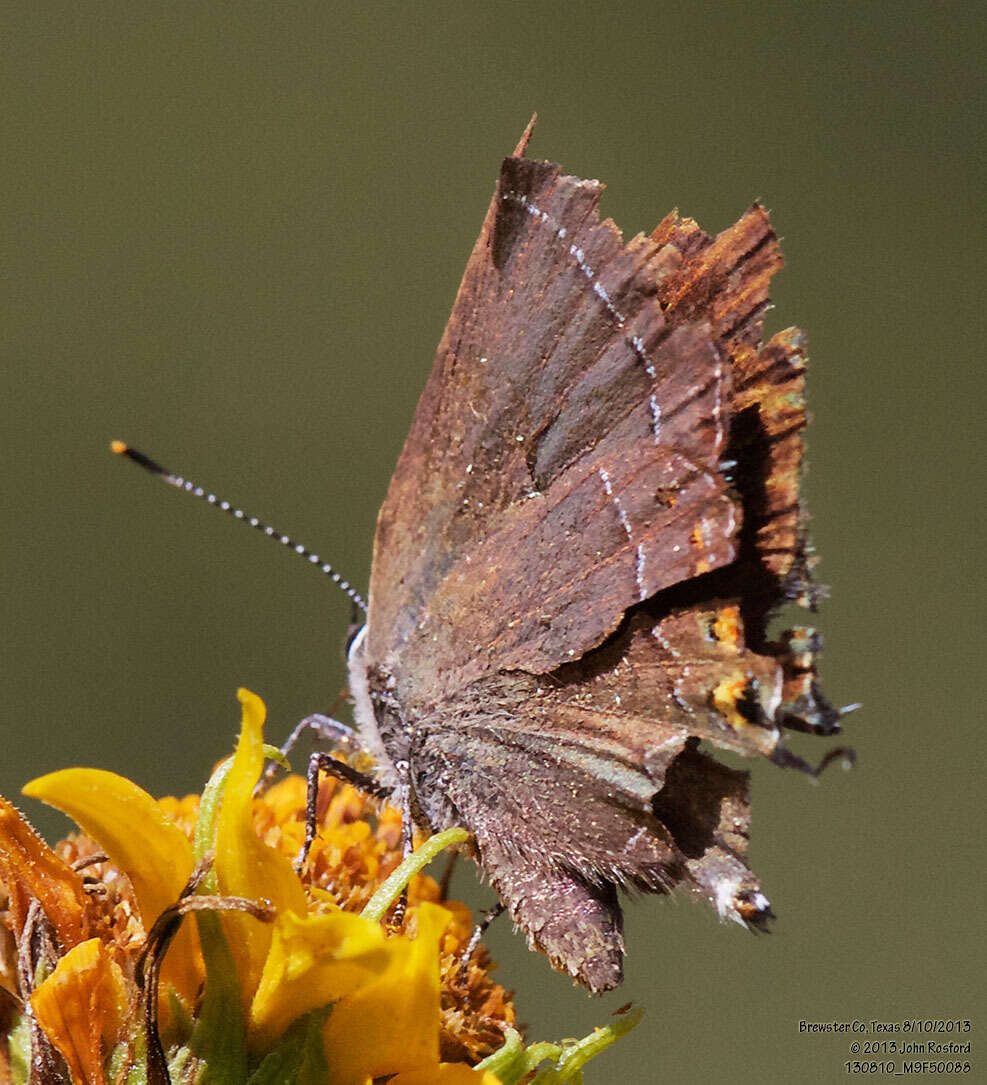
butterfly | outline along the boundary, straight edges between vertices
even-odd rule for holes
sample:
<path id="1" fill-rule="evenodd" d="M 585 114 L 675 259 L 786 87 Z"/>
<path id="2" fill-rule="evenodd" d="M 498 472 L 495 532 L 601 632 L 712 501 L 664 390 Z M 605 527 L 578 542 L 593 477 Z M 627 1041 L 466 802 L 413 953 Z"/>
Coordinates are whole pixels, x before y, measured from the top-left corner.
<path id="1" fill-rule="evenodd" d="M 792 327 L 762 342 L 769 281 L 783 260 L 766 211 L 756 204 L 715 239 L 675 212 L 625 244 L 613 221 L 599 219 L 600 184 L 525 157 L 534 117 L 501 173 L 377 522 L 368 603 L 327 563 L 294 541 L 117 440 L 111 447 L 169 483 L 217 505 L 320 566 L 367 615 L 348 651 L 349 686 L 359 733 L 321 715 L 302 720 L 285 749 L 310 725 L 346 751 L 371 755 L 373 776 L 320 751 L 310 764 L 305 854 L 315 832 L 319 769 L 330 771 L 402 807 L 408 848 L 413 823 L 426 833 L 464 826 L 478 865 L 530 945 L 595 993 L 620 984 L 624 954 L 620 890 L 667 893 L 679 886 L 710 903 L 721 918 L 763 930 L 774 915 L 747 858 L 750 824 L 748 775 L 716 760 L 717 749 L 813 773 L 850 750 L 835 748 L 814 768 L 785 747 L 786 730 L 835 735 L 843 715 L 822 695 L 816 674 L 821 638 L 808 626 L 770 634 L 771 617 L 787 601 L 813 609 L 819 596 L 800 489 L 806 360 L 803 335 Z"/>
<path id="2" fill-rule="evenodd" d="M 382 791 L 405 792 L 415 822 L 427 832 L 463 825 L 480 868 L 531 945 L 596 993 L 621 982 L 624 951 L 620 889 L 667 893 L 677 885 L 710 902 L 720 916 L 757 929 L 771 917 L 770 905 L 747 861 L 750 815 L 747 773 L 723 766 L 710 751 L 724 750 L 808 769 L 782 742 L 784 729 L 837 733 L 840 715 L 820 693 L 815 669 L 820 638 L 810 629 L 792 629 L 772 641 L 767 623 L 781 602 L 815 602 L 799 483 L 804 412 L 804 336 L 792 328 L 761 343 L 769 280 L 782 261 L 767 213 L 757 204 L 715 239 L 673 211 L 650 233 L 624 241 L 612 221 L 599 219 L 600 183 L 565 175 L 558 165 L 525 158 L 531 126 L 505 162 L 377 522 L 367 620 L 349 651 L 349 682 L 361 739 L 373 754 Z"/>

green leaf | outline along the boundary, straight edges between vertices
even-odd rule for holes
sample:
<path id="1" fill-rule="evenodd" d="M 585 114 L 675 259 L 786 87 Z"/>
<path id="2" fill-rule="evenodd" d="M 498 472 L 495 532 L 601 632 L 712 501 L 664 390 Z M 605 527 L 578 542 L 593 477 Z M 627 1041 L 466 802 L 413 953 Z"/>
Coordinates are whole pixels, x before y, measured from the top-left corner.
<path id="1" fill-rule="evenodd" d="M 560 1045 L 543 1042 L 534 1044 L 525 1050 L 521 1034 L 513 1029 L 508 1029 L 505 1034 L 506 1038 L 503 1046 L 478 1064 L 476 1070 L 488 1070 L 497 1076 L 503 1085 L 516 1085 L 541 1063 L 547 1059 L 557 1060 L 563 1054 Z"/>
<path id="2" fill-rule="evenodd" d="M 191 1058 L 191 1053 L 188 1047 L 182 1046 L 173 1051 L 168 1062 L 168 1069 L 170 1078 L 173 1083 L 185 1081 L 184 1075 L 185 1069 Z"/>
<path id="3" fill-rule="evenodd" d="M 283 768 L 290 771 L 291 767 L 289 760 L 279 747 L 264 742 L 263 747 L 264 759 L 274 761 Z"/>
<path id="4" fill-rule="evenodd" d="M 11 1078 L 14 1085 L 26 1085 L 30 1076 L 31 1032 L 30 1021 L 26 1014 L 21 1014 L 8 1036 L 8 1053 L 10 1064 Z"/>
<path id="5" fill-rule="evenodd" d="M 187 1040 L 194 1027 L 194 1019 L 190 1009 L 177 994 L 172 986 L 168 985 L 165 989 L 169 1007 L 169 1024 L 166 1035 L 161 1036 L 165 1049 L 169 1049 Z"/>
<path id="6" fill-rule="evenodd" d="M 422 844 L 395 869 L 378 888 L 361 912 L 362 917 L 379 922 L 413 876 L 418 873 L 443 850 L 453 844 L 468 840 L 469 833 L 463 828 L 452 828 L 431 837 Z"/>
<path id="7" fill-rule="evenodd" d="M 582 1085 L 582 1067 L 589 1061 L 635 1027 L 643 1017 L 643 1008 L 638 1008 L 611 1024 L 598 1029 L 582 1040 L 565 1042 L 561 1045 L 543 1042 L 524 1048 L 521 1035 L 515 1030 L 508 1028 L 503 1046 L 478 1064 L 476 1070 L 488 1070 L 499 1078 L 503 1085 L 515 1085 L 548 1059 L 554 1064 L 539 1071 L 531 1081 L 531 1085 Z"/>
<path id="8" fill-rule="evenodd" d="M 194 858 L 198 864 L 214 847 L 216 832 L 216 825 L 223 792 L 227 776 L 232 766 L 233 758 L 229 756 L 217 766 L 202 792 L 193 842 Z M 218 883 L 214 872 L 210 870 L 199 887 L 199 892 L 203 894 L 214 894 L 218 892 Z"/>
<path id="9" fill-rule="evenodd" d="M 146 1031 L 132 1019 L 129 1039 L 117 1045 L 112 1054 L 110 1062 L 111 1080 L 115 1081 L 121 1078 L 126 1085 L 147 1085 L 147 1073 L 146 1058 L 147 1054 Z"/>
<path id="10" fill-rule="evenodd" d="M 517 1072 L 524 1058 L 523 1038 L 517 1030 L 509 1028 L 505 1032 L 505 1041 L 501 1048 L 485 1058 L 474 1068 L 478 1071 L 488 1070 L 499 1078 L 503 1085 L 515 1085 L 523 1074 Z"/>
<path id="11" fill-rule="evenodd" d="M 584 1065 L 638 1025 L 644 1014 L 644 1009 L 640 1006 L 610 1024 L 597 1029 L 582 1040 L 564 1044 L 562 1054 L 554 1067 L 546 1068 L 538 1072 L 532 1080 L 531 1085 L 562 1085 L 567 1082 L 575 1084 L 581 1081 L 581 1070 Z"/>
<path id="12" fill-rule="evenodd" d="M 283 1085 L 286 1081 L 295 1085 L 324 1085 L 328 1075 L 328 1066 L 324 1050 L 323 1027 L 329 1015 L 330 1008 L 323 1008 L 311 1012 L 298 1019 L 284 1034 L 272 1051 L 266 1055 L 256 1070 L 247 1081 L 247 1085 Z"/>

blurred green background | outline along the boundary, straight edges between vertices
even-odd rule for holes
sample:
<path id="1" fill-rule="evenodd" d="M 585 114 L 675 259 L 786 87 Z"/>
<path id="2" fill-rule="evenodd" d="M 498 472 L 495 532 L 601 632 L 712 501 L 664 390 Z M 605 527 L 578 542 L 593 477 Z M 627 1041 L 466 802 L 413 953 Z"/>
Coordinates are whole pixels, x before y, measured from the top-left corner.
<path id="1" fill-rule="evenodd" d="M 80 762 L 124 772 L 158 794 L 196 789 L 238 729 L 237 685 L 248 685 L 268 701 L 272 740 L 308 711 L 328 708 L 342 684 L 347 602 L 300 561 L 109 455 L 107 441 L 122 437 L 309 543 L 361 586 L 367 583 L 373 522 L 500 166 L 534 109 L 541 117 L 530 153 L 609 184 L 603 207 L 630 236 L 677 206 L 716 233 L 759 197 L 772 209 L 788 262 L 776 283 L 769 331 L 797 322 L 808 331 L 812 355 L 809 496 L 830 599 L 823 609 L 826 687 L 835 702 L 864 701 L 847 728 L 860 760 L 855 772 L 831 771 L 820 783 L 756 764 L 753 860 L 780 918 L 772 938 L 753 938 L 687 901 L 641 899 L 628 907 L 628 976 L 623 990 L 594 1001 L 529 953 L 502 919 L 488 937 L 533 1038 L 582 1034 L 629 998 L 649 1006 L 646 1024 L 588 1073 L 587 1081 L 836 1081 L 850 1040 L 799 1035 L 798 1020 L 974 1016 L 982 987 L 984 721 L 977 629 L 981 627 L 979 518 L 982 499 L 983 29 L 976 4 L 393 4 L 47 4 L 4 7 L 2 144 L 3 725 L 0 791 L 14 798 L 30 776 Z M 492 900 L 465 869 L 456 888 L 479 907 Z M 64 820 L 32 803 L 27 813 L 47 833 L 61 832 Z"/>

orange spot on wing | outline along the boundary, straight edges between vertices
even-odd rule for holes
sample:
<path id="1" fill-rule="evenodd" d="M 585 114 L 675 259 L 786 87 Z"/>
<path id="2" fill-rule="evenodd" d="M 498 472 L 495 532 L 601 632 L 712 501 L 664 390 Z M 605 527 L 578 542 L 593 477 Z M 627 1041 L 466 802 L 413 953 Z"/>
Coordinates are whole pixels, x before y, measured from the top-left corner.
<path id="1" fill-rule="evenodd" d="M 732 651 L 739 651 L 740 645 L 741 624 L 739 606 L 731 605 L 719 609 L 712 630 L 716 640 Z"/>
<path id="2" fill-rule="evenodd" d="M 726 678 L 719 683 L 712 692 L 712 699 L 714 707 L 727 721 L 734 730 L 739 730 L 747 726 L 747 721 L 737 709 L 738 702 L 743 696 L 748 685 L 748 680 L 746 676 L 731 678 Z"/>

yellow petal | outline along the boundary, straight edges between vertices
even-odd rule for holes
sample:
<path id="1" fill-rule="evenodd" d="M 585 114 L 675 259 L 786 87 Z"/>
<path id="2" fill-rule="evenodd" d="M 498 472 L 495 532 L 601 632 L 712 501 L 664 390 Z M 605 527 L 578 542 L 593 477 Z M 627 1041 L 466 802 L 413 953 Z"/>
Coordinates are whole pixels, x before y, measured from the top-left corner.
<path id="1" fill-rule="evenodd" d="M 0 796 L 0 879 L 7 887 L 16 933 L 21 933 L 31 898 L 38 900 L 46 916 L 55 929 L 61 948 L 68 949 L 76 945 L 84 938 L 86 900 L 82 878 L 41 840 L 15 807 Z"/>
<path id="2" fill-rule="evenodd" d="M 255 831 L 253 821 L 253 791 L 264 766 L 263 727 L 266 711 L 263 702 L 251 692 L 241 688 L 237 693 L 243 707 L 240 738 L 226 781 L 216 830 L 215 869 L 221 894 L 270 901 L 280 913 L 289 910 L 303 916 L 308 908 L 304 890 L 288 859 L 261 841 Z M 246 1011 L 259 982 L 272 938 L 272 926 L 244 914 L 228 913 L 223 916 L 223 924 L 236 964 Z"/>
<path id="3" fill-rule="evenodd" d="M 450 914 L 440 906 L 425 902 L 416 910 L 417 934 L 416 939 L 394 938 L 396 952 L 381 976 L 356 990 L 336 1004 L 325 1027 L 327 1056 L 334 1085 L 364 1085 L 367 1079 L 407 1071 L 438 1067 L 440 1010 L 438 948 L 441 935 L 450 919 Z"/>
<path id="4" fill-rule="evenodd" d="M 52 972 L 31 996 L 31 1006 L 38 1023 L 68 1065 L 74 1082 L 101 1085 L 105 1080 L 103 1071 L 104 1051 L 111 1048 L 128 1013 L 129 1008 L 124 977 L 101 941 L 95 938 L 79 944 L 61 958 Z"/>
<path id="5" fill-rule="evenodd" d="M 383 974 L 396 957 L 407 953 L 402 939 L 386 937 L 380 925 L 353 913 L 337 912 L 301 918 L 291 912 L 281 913 L 274 924 L 272 942 L 250 1013 L 251 1040 L 255 1047 L 269 1046 L 298 1016 L 338 1000 Z"/>
<path id="6" fill-rule="evenodd" d="M 195 864 L 191 842 L 148 793 L 125 778 L 103 770 L 76 768 L 58 771 L 31 781 L 23 790 L 26 795 L 39 799 L 72 817 L 87 835 L 99 843 L 114 865 L 126 873 L 133 885 L 145 931 L 149 931 L 159 914 L 178 900 Z M 172 985 L 185 999 L 195 998 L 203 973 L 194 924 L 184 923 L 165 957 L 161 980 Z"/>
<path id="7" fill-rule="evenodd" d="M 500 1079 L 489 1071 L 476 1070 L 464 1064 L 441 1063 L 434 1067 L 399 1074 L 391 1079 L 388 1085 L 501 1085 Z"/>

